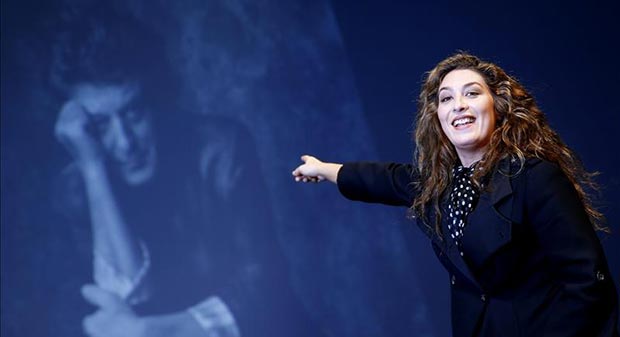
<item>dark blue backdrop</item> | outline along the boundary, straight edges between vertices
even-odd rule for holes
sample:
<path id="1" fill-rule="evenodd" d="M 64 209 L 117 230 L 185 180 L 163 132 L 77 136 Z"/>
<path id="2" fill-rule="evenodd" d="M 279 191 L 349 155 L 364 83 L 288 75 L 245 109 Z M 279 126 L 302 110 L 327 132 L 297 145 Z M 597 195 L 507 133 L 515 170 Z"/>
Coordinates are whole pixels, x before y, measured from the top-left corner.
<path id="1" fill-rule="evenodd" d="M 620 210 L 620 158 L 615 129 L 620 122 L 617 88 L 620 73 L 616 62 L 620 30 L 611 3 L 549 6 L 541 2 L 461 2 L 341 1 L 285 4 L 277 1 L 180 1 L 172 3 L 137 1 L 110 1 L 108 6 L 134 17 L 165 41 L 166 58 L 179 79 L 178 94 L 179 118 L 191 116 L 226 116 L 248 129 L 260 162 L 255 169 L 265 177 L 266 189 L 256 193 L 271 202 L 278 245 L 289 267 L 288 282 L 312 323 L 329 336 L 445 336 L 449 334 L 448 280 L 421 234 L 412 243 L 417 253 L 409 255 L 400 233 L 402 226 L 411 226 L 404 218 L 404 210 L 350 203 L 342 199 L 331 185 L 298 186 L 288 176 L 302 153 L 311 153 L 330 161 L 360 160 L 410 161 L 412 149 L 410 138 L 415 102 L 424 72 L 460 48 L 499 64 L 529 87 L 563 139 L 580 154 L 588 169 L 602 172 L 598 180 L 604 187 L 600 203 L 614 234 L 602 239 L 616 284 L 620 278 Z M 80 10 L 97 1 L 6 1 L 2 1 L 1 36 L 2 49 L 1 122 L 2 231 L 1 314 L 2 336 L 56 336 L 62 325 L 79 324 L 58 308 L 65 292 L 77 295 L 80 289 L 64 281 L 67 276 L 89 267 L 89 258 L 71 260 L 67 228 L 54 217 L 52 186 L 71 158 L 52 135 L 59 108 L 68 97 L 54 85 L 59 27 L 69 14 L 91 15 Z M 78 318 L 94 310 L 86 306 Z M 279 293 L 267 293 L 267 303 Z M 183 134 L 176 135 L 182 145 Z"/>

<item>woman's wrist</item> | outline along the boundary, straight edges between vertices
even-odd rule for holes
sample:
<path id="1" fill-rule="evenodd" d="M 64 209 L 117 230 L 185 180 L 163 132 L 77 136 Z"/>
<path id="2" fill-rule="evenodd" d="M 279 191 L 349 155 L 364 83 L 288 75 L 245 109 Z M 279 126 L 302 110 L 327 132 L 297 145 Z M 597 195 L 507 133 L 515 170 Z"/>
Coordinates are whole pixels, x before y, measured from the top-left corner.
<path id="1" fill-rule="evenodd" d="M 325 167 L 323 178 L 330 181 L 331 182 L 337 184 L 338 173 L 340 169 L 343 165 L 338 163 L 324 163 Z"/>

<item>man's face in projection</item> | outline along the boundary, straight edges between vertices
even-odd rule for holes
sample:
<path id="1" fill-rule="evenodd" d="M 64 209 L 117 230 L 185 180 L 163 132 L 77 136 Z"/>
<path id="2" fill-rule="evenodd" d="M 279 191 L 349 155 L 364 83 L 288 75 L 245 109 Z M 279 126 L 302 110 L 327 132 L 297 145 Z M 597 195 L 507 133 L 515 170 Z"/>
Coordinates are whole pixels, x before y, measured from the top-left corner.
<path id="1" fill-rule="evenodd" d="M 156 165 L 156 152 L 153 134 L 152 123 L 147 112 L 137 104 L 140 91 L 138 85 L 128 84 L 82 84 L 77 87 L 74 98 L 82 105 L 89 117 L 89 123 L 94 129 L 95 133 L 98 137 L 105 156 L 119 172 L 121 177 L 130 185 L 138 185 L 147 181 L 153 176 Z"/>

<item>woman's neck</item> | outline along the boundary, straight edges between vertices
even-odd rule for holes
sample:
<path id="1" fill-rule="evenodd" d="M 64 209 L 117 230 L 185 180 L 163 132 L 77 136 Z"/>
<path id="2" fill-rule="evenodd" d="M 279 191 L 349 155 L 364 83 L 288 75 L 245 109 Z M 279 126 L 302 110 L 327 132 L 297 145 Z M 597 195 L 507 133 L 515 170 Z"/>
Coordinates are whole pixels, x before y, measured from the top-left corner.
<path id="1" fill-rule="evenodd" d="M 457 152 L 459 158 L 462 166 L 466 167 L 470 167 L 476 163 L 481 160 L 485 152 L 484 150 L 480 150 L 482 151 L 468 152 Z"/>

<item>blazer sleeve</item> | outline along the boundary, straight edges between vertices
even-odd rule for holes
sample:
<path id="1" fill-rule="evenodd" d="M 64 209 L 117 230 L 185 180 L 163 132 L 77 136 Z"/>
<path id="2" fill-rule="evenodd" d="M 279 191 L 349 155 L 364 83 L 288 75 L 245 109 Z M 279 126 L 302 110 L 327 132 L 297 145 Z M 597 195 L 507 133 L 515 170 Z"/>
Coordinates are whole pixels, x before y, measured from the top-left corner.
<path id="1" fill-rule="evenodd" d="M 547 336 L 568 336 L 605 335 L 602 331 L 610 328 L 609 324 L 615 320 L 611 317 L 617 309 L 616 295 L 601 245 L 582 203 L 570 181 L 558 166 L 541 160 L 528 170 L 526 193 L 526 211 L 539 245 L 548 261 L 554 276 L 559 282 L 560 297 L 551 305 L 546 328 Z"/>
<path id="2" fill-rule="evenodd" d="M 345 163 L 339 171 L 337 180 L 338 188 L 342 195 L 349 199 L 359 201 L 384 204 L 398 206 L 411 206 L 415 195 L 415 182 L 419 180 L 417 174 L 410 164 L 386 163 L 357 162 L 355 163 Z"/>

